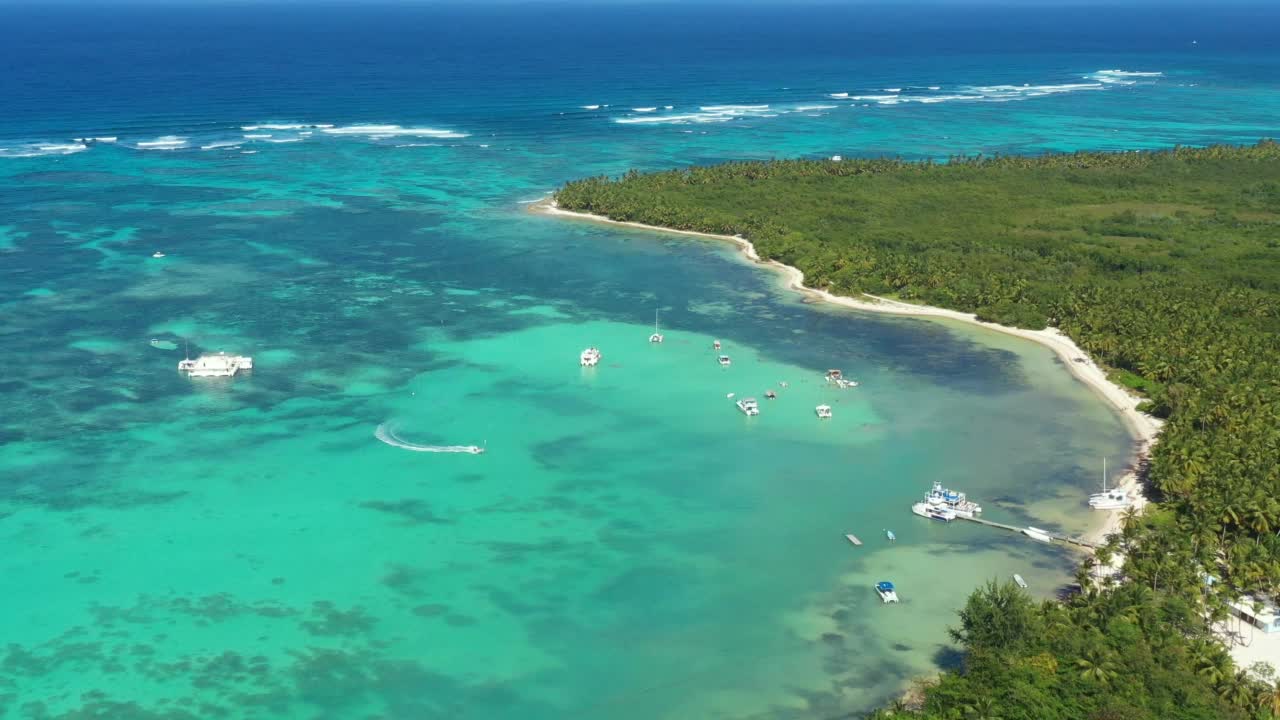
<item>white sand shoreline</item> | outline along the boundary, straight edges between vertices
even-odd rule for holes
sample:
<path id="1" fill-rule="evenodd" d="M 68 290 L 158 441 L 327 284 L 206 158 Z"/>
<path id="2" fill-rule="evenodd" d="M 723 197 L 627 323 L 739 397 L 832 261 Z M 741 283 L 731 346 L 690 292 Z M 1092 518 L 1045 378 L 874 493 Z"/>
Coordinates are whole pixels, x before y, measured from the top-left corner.
<path id="1" fill-rule="evenodd" d="M 788 288 L 810 298 L 847 308 L 867 312 L 957 321 L 1036 342 L 1051 349 L 1074 376 L 1106 401 L 1122 418 L 1135 440 L 1135 452 L 1139 457 L 1147 454 L 1157 438 L 1164 422 L 1136 410 L 1142 399 L 1108 379 L 1105 372 L 1070 338 L 1057 329 L 1028 330 L 979 321 L 973 314 L 924 305 L 917 305 L 869 295 L 862 299 L 840 296 L 804 285 L 804 275 L 799 269 L 771 260 L 762 260 L 751 242 L 741 237 L 672 229 L 632 222 L 617 221 L 603 216 L 565 210 L 556 206 L 554 199 L 550 198 L 527 206 L 530 211 L 552 216 L 617 225 L 658 232 L 679 234 L 732 242 L 753 262 L 767 266 L 781 274 Z M 1099 543 L 1107 535 L 1117 532 L 1121 526 L 1122 512 L 1108 512 L 1103 523 L 1086 538 Z M 1129 471 L 1117 483 L 1137 499 L 1135 506 L 1139 511 L 1147 504 L 1135 472 Z"/>

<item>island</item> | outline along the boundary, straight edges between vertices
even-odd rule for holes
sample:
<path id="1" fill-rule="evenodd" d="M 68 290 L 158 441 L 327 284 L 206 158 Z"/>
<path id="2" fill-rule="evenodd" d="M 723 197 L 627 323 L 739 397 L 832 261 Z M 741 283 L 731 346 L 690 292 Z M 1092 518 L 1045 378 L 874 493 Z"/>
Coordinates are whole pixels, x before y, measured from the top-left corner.
<path id="1" fill-rule="evenodd" d="M 1280 693 L 1273 670 L 1234 659 L 1228 648 L 1243 621 L 1258 623 L 1280 587 L 1280 144 L 1265 140 L 1251 146 L 1181 147 L 1160 151 L 948 158 L 944 161 L 840 158 L 746 162 L 570 181 L 542 206 L 543 211 L 718 237 L 736 242 L 753 258 L 787 272 L 798 290 L 883 311 L 964 316 L 1037 339 L 1060 337 L 1059 356 L 1086 382 L 1089 368 L 1105 380 L 1090 383 L 1103 392 L 1109 383 L 1141 395 L 1141 402 L 1112 398 L 1144 441 L 1152 441 L 1134 486 L 1153 502 L 1127 512 L 1105 534 L 1105 543 L 1079 567 L 1077 592 L 1059 602 L 1036 602 L 1014 584 L 993 582 L 971 594 L 952 633 L 965 652 L 962 666 L 920 686 L 878 717 L 1044 719 L 1235 719 L 1280 717 Z M 1261 639 L 1280 650 L 1280 634 Z"/>

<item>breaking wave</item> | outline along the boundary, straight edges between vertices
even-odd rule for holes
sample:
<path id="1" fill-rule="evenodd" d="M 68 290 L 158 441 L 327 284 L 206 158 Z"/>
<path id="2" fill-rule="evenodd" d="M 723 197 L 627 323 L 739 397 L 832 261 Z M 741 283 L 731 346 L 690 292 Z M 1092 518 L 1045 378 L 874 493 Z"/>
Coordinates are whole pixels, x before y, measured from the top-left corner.
<path id="1" fill-rule="evenodd" d="M 21 143 L 10 145 L 0 145 L 0 158 L 25 158 L 47 156 L 58 156 L 74 154 L 88 149 L 88 145 L 82 142 L 68 143 Z"/>

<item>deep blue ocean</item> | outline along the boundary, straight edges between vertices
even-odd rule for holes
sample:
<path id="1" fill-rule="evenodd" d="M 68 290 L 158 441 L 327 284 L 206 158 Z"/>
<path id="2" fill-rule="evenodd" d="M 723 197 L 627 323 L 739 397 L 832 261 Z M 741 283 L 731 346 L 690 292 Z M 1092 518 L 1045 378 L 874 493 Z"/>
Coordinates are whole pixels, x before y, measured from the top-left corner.
<path id="1" fill-rule="evenodd" d="M 1099 522 L 1083 505 L 1106 458 L 1117 473 L 1134 455 L 1120 418 L 1043 347 L 981 329 L 812 306 L 721 243 L 551 218 L 527 209 L 569 178 L 746 158 L 1024 153 L 1254 142 L 1280 133 L 1280 6 L 1200 7 L 710 4 L 153 4 L 0 5 L 0 719 L 354 718 L 481 720 L 821 719 L 857 716 L 956 658 L 944 631 L 973 587 L 1018 572 L 1046 599 L 1067 582 L 1080 556 L 966 523 L 930 525 L 907 511 L 935 479 L 970 493 L 994 520 L 1084 534 Z M 227 380 L 192 380 L 175 372 L 184 351 L 252 354 L 254 370 Z M 759 417 L 743 418 L 731 399 L 776 390 Z M 883 607 L 871 587 L 891 578 L 904 602 Z M 822 377 L 835 366 L 863 385 L 837 392 Z M 577 353 L 594 344 L 605 353 L 599 368 L 580 369 Z M 475 443 L 484 455 L 412 451 Z M 734 361 L 718 366 L 714 339 Z M 667 342 L 647 343 L 657 321 Z"/>

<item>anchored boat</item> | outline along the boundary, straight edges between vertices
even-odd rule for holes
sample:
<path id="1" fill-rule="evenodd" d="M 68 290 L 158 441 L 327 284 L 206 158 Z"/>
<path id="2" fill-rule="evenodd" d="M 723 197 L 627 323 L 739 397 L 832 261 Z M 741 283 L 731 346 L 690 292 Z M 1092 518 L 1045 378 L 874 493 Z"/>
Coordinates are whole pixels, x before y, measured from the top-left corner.
<path id="1" fill-rule="evenodd" d="M 580 365 L 583 367 L 595 367 L 599 362 L 602 356 L 601 352 L 596 347 L 591 347 L 582 351 L 580 355 Z"/>
<path id="2" fill-rule="evenodd" d="M 883 603 L 899 602 L 895 587 L 891 581 L 880 581 L 875 584 L 875 588 Z"/>
<path id="3" fill-rule="evenodd" d="M 943 487 L 941 482 L 935 481 L 932 488 L 926 496 L 925 502 L 930 504 L 949 508 L 954 511 L 957 516 L 971 518 L 982 512 L 981 506 L 974 502 L 967 500 L 965 493 L 954 491 Z"/>
<path id="4" fill-rule="evenodd" d="M 178 370 L 185 373 L 190 377 L 231 377 L 241 370 L 249 370 L 253 368 L 252 357 L 228 355 L 223 351 L 213 355 L 202 355 L 195 359 L 186 358 L 178 362 Z"/>
<path id="5" fill-rule="evenodd" d="M 759 409 L 758 402 L 753 398 L 744 398 L 735 403 L 740 410 L 747 416 L 754 416 L 759 414 Z"/>
<path id="6" fill-rule="evenodd" d="M 816 416 L 821 419 L 827 419 L 832 418 L 832 408 L 828 405 L 820 405 L 815 408 Z"/>
<path id="7" fill-rule="evenodd" d="M 664 336 L 659 332 L 658 321 L 658 311 L 655 309 L 655 320 L 654 331 L 649 338 L 649 343 L 662 343 L 664 340 Z"/>
<path id="8" fill-rule="evenodd" d="M 727 366 L 731 365 L 731 358 L 727 355 L 718 355 L 718 361 L 719 365 L 727 367 Z"/>

